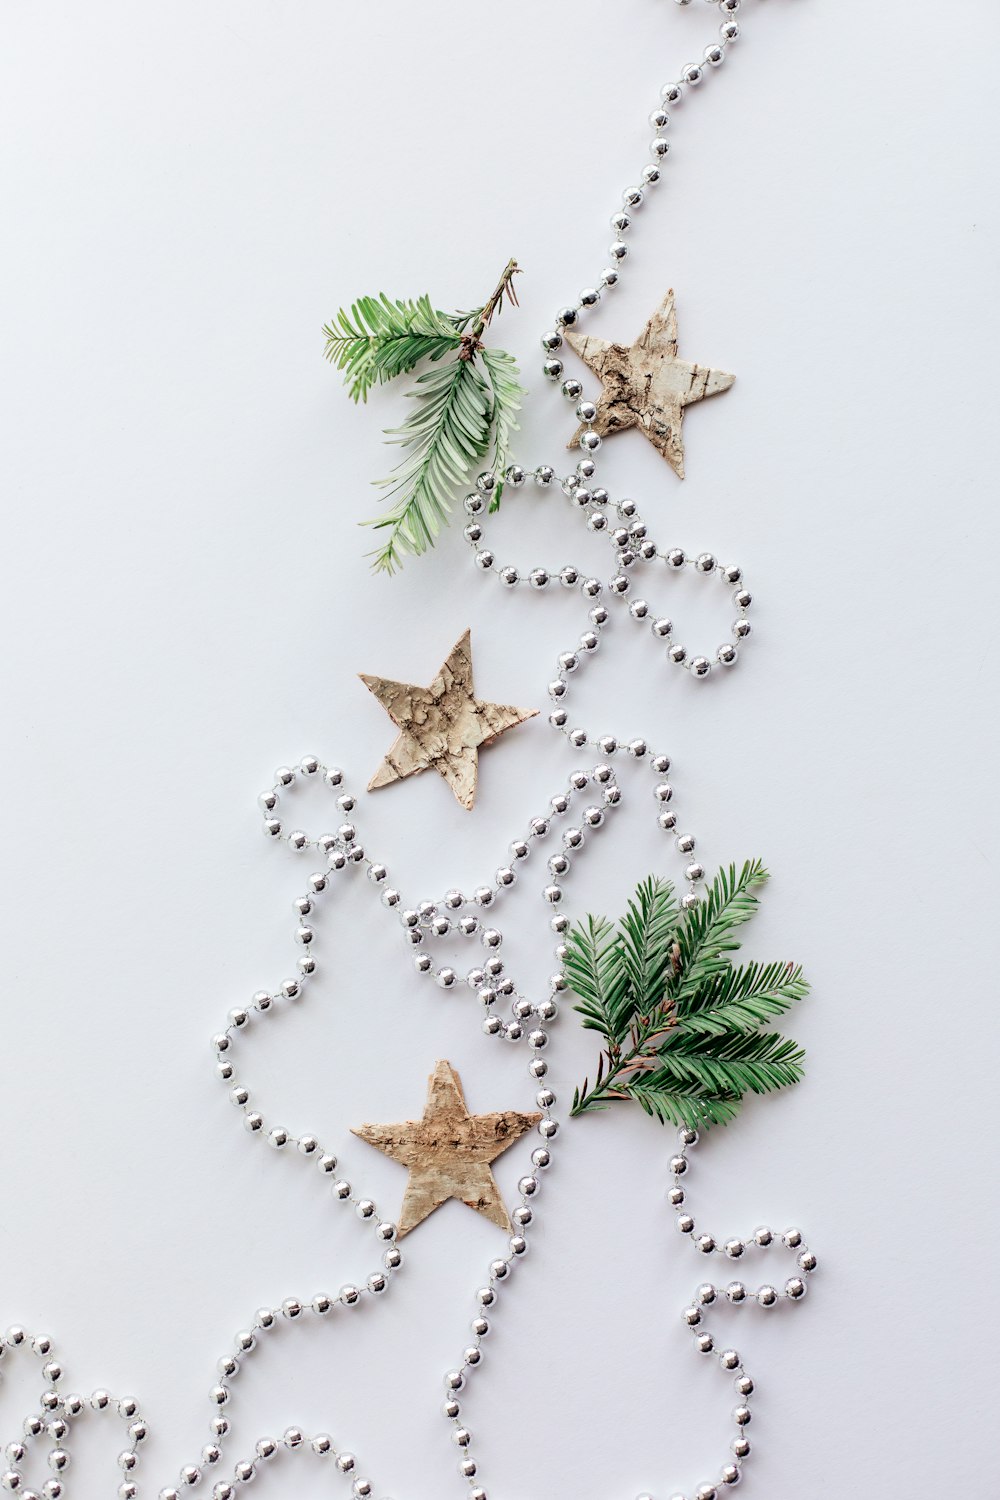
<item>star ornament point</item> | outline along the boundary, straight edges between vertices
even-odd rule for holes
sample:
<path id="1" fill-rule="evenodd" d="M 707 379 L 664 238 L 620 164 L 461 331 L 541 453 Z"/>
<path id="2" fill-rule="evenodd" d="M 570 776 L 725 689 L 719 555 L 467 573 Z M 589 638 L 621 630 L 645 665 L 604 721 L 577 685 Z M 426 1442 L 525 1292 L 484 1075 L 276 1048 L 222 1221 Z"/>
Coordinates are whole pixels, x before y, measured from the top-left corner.
<path id="1" fill-rule="evenodd" d="M 470 1115 L 459 1078 L 449 1061 L 438 1061 L 429 1080 L 425 1109 L 421 1120 L 390 1124 L 363 1124 L 351 1132 L 410 1169 L 396 1233 L 401 1239 L 447 1200 L 454 1198 L 486 1216 L 498 1226 L 510 1232 L 511 1223 L 492 1170 L 492 1163 L 510 1146 L 541 1121 L 542 1114 L 508 1111 Z"/>
<path id="2" fill-rule="evenodd" d="M 736 376 L 679 359 L 674 291 L 670 290 L 635 342 L 629 347 L 567 330 L 564 336 L 571 349 L 601 378 L 602 386 L 596 418 L 590 425 L 602 438 L 633 427 L 643 432 L 682 480 L 684 476 L 683 418 L 686 407 L 731 388 Z M 567 446 L 576 446 L 584 429 L 582 425 Z"/>
<path id="3" fill-rule="evenodd" d="M 470 630 L 466 630 L 452 649 L 430 686 L 424 687 L 360 673 L 361 679 L 390 716 L 400 732 L 369 784 L 369 792 L 433 767 L 448 783 L 463 808 L 472 809 L 477 791 L 479 747 L 490 743 L 506 731 L 536 716 L 538 710 L 493 703 L 477 698 L 474 693 Z"/>

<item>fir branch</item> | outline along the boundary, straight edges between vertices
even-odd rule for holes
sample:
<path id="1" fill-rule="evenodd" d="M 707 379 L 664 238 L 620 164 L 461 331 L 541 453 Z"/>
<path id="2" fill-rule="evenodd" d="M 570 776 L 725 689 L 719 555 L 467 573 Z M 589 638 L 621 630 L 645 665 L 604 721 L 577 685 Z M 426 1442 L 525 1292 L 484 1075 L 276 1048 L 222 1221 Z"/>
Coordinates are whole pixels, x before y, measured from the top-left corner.
<path id="1" fill-rule="evenodd" d="M 393 573 L 407 554 L 420 554 L 432 545 L 449 516 L 455 493 L 493 445 L 492 464 L 501 476 L 510 461 L 510 445 L 523 392 L 516 363 L 508 353 L 483 346 L 482 335 L 506 302 L 518 305 L 513 281 L 520 269 L 511 258 L 486 303 L 470 311 L 447 314 L 435 309 L 426 295 L 414 301 L 393 301 L 384 295 L 360 298 L 348 311 L 341 309 L 324 329 L 326 358 L 343 372 L 348 391 L 355 401 L 366 401 L 371 388 L 410 371 L 427 359 L 440 365 L 417 376 L 416 407 L 401 428 L 389 430 L 385 436 L 414 450 L 388 479 L 377 482 L 394 502 L 387 514 L 364 523 L 389 532 L 387 541 L 372 554 L 374 569 Z M 491 510 L 497 509 L 503 490 L 502 477 L 492 490 Z"/>
<path id="2" fill-rule="evenodd" d="M 414 450 L 388 478 L 378 482 L 396 502 L 387 514 L 364 523 L 389 533 L 385 542 L 372 554 L 376 571 L 394 572 L 405 554 L 420 554 L 431 545 L 450 514 L 449 494 L 461 483 L 471 466 L 482 459 L 488 448 L 493 409 L 490 391 L 478 369 L 469 361 L 459 359 L 419 376 L 416 391 L 410 393 L 417 406 L 402 426 L 389 432 L 390 439 Z"/>
<path id="3" fill-rule="evenodd" d="M 648 1114 L 664 1123 L 704 1126 L 732 1121 L 746 1093 L 764 1094 L 796 1083 L 803 1075 L 803 1052 L 794 1041 L 761 1027 L 803 998 L 809 990 L 800 967 L 786 963 L 750 963 L 737 968 L 728 956 L 740 946 L 733 934 L 757 910 L 756 890 L 768 877 L 759 860 L 718 872 L 699 907 L 681 913 L 670 883 L 651 878 L 641 883 L 616 930 L 604 918 L 589 917 L 567 934 L 566 976 L 581 1002 L 576 1006 L 586 1028 L 599 1031 L 606 1040 L 592 1088 L 586 1079 L 573 1095 L 573 1115 L 604 1108 L 614 1099 L 635 1099 Z"/>

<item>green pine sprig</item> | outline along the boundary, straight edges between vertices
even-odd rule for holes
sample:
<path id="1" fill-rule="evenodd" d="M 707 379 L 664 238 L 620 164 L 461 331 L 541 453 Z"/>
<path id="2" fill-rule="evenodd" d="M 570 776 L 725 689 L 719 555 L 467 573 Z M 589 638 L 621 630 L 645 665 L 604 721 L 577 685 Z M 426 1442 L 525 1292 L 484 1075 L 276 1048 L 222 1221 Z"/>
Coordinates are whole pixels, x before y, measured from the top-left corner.
<path id="1" fill-rule="evenodd" d="M 592 1087 L 586 1078 L 573 1096 L 573 1116 L 604 1108 L 611 1100 L 631 1098 L 660 1122 L 699 1128 L 733 1120 L 746 1093 L 764 1094 L 793 1084 L 802 1078 L 804 1054 L 794 1041 L 763 1027 L 809 993 L 800 967 L 786 962 L 734 964 L 730 956 L 740 947 L 734 931 L 750 919 L 758 907 L 757 891 L 769 877 L 759 860 L 719 871 L 699 906 L 682 912 L 670 882 L 651 877 L 641 883 L 616 929 L 605 919 L 590 916 L 569 930 L 564 968 L 586 1028 L 600 1032 L 605 1042 Z"/>
<path id="2" fill-rule="evenodd" d="M 376 482 L 391 505 L 385 513 L 363 523 L 387 534 L 373 555 L 374 570 L 393 573 L 407 556 L 426 552 L 447 522 L 455 494 L 492 449 L 492 466 L 501 473 L 507 464 L 523 393 L 515 360 L 506 352 L 483 345 L 482 335 L 505 301 L 517 303 L 513 280 L 519 269 L 511 259 L 488 302 L 472 311 L 447 314 L 434 309 L 426 295 L 414 301 L 393 301 L 384 295 L 360 298 L 348 311 L 341 309 L 324 329 L 326 358 L 344 373 L 345 384 L 354 401 L 366 401 L 372 386 L 386 383 L 428 361 L 434 366 L 416 377 L 415 389 L 408 393 L 416 404 L 404 424 L 385 433 L 388 440 L 409 450 L 391 476 Z M 491 510 L 498 506 L 503 488 L 502 480 L 492 491 Z"/>

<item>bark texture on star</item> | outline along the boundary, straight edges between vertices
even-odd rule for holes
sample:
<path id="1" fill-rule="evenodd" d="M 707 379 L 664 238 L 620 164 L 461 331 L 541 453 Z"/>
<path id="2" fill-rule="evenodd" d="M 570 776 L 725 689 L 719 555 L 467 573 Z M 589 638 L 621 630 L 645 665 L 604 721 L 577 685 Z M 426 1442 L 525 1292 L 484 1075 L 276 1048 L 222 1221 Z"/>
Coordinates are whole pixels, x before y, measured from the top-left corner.
<path id="1" fill-rule="evenodd" d="M 428 688 L 361 673 L 361 679 L 382 705 L 400 731 L 368 786 L 372 791 L 433 767 L 449 783 L 458 801 L 467 809 L 473 808 L 478 784 L 478 749 L 511 728 L 535 716 L 538 712 L 477 699 L 474 693 L 470 630 L 465 630 Z"/>
<path id="2" fill-rule="evenodd" d="M 543 1118 L 540 1113 L 509 1111 L 470 1116 L 459 1077 L 448 1061 L 438 1061 L 430 1078 L 424 1114 L 420 1120 L 391 1124 L 363 1124 L 351 1132 L 410 1169 L 398 1226 L 398 1238 L 402 1238 L 447 1200 L 454 1197 L 509 1232 L 511 1224 L 490 1164 Z"/>
<path id="3" fill-rule="evenodd" d="M 566 342 L 601 380 L 602 387 L 592 428 L 603 438 L 632 427 L 638 428 L 667 460 L 680 478 L 684 477 L 683 413 L 686 407 L 728 389 L 736 378 L 730 374 L 679 359 L 674 293 L 670 290 L 635 342 L 630 347 L 569 331 L 565 335 Z M 576 446 L 586 425 L 581 425 L 567 446 Z"/>

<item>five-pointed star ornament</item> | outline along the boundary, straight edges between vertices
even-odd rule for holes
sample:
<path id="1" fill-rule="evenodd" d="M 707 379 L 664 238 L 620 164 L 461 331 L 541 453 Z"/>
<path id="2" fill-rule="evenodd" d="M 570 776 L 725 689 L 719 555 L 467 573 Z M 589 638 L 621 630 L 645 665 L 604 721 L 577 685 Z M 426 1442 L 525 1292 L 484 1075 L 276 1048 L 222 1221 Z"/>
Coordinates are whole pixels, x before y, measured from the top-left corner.
<path id="1" fill-rule="evenodd" d="M 401 731 L 368 786 L 371 791 L 433 766 L 451 787 L 458 801 L 468 810 L 474 806 L 478 777 L 478 747 L 491 742 L 505 731 L 535 716 L 539 712 L 480 700 L 474 696 L 470 633 L 468 629 L 454 646 L 429 688 L 362 674 L 361 678 Z"/>
<path id="2" fill-rule="evenodd" d="M 736 376 L 679 359 L 674 291 L 670 290 L 633 345 L 626 346 L 566 331 L 565 341 L 600 378 L 603 386 L 595 419 L 589 425 L 602 437 L 637 426 L 669 462 L 679 477 L 684 478 L 684 449 L 682 431 L 684 408 L 730 388 Z M 574 447 L 584 429 L 582 425 L 567 446 Z"/>
<path id="3" fill-rule="evenodd" d="M 422 1120 L 393 1124 L 364 1124 L 351 1132 L 410 1169 L 398 1226 L 398 1237 L 403 1237 L 448 1199 L 457 1198 L 509 1232 L 511 1225 L 490 1164 L 543 1118 L 541 1114 L 509 1111 L 470 1116 L 458 1075 L 448 1061 L 438 1061 L 431 1076 Z"/>

